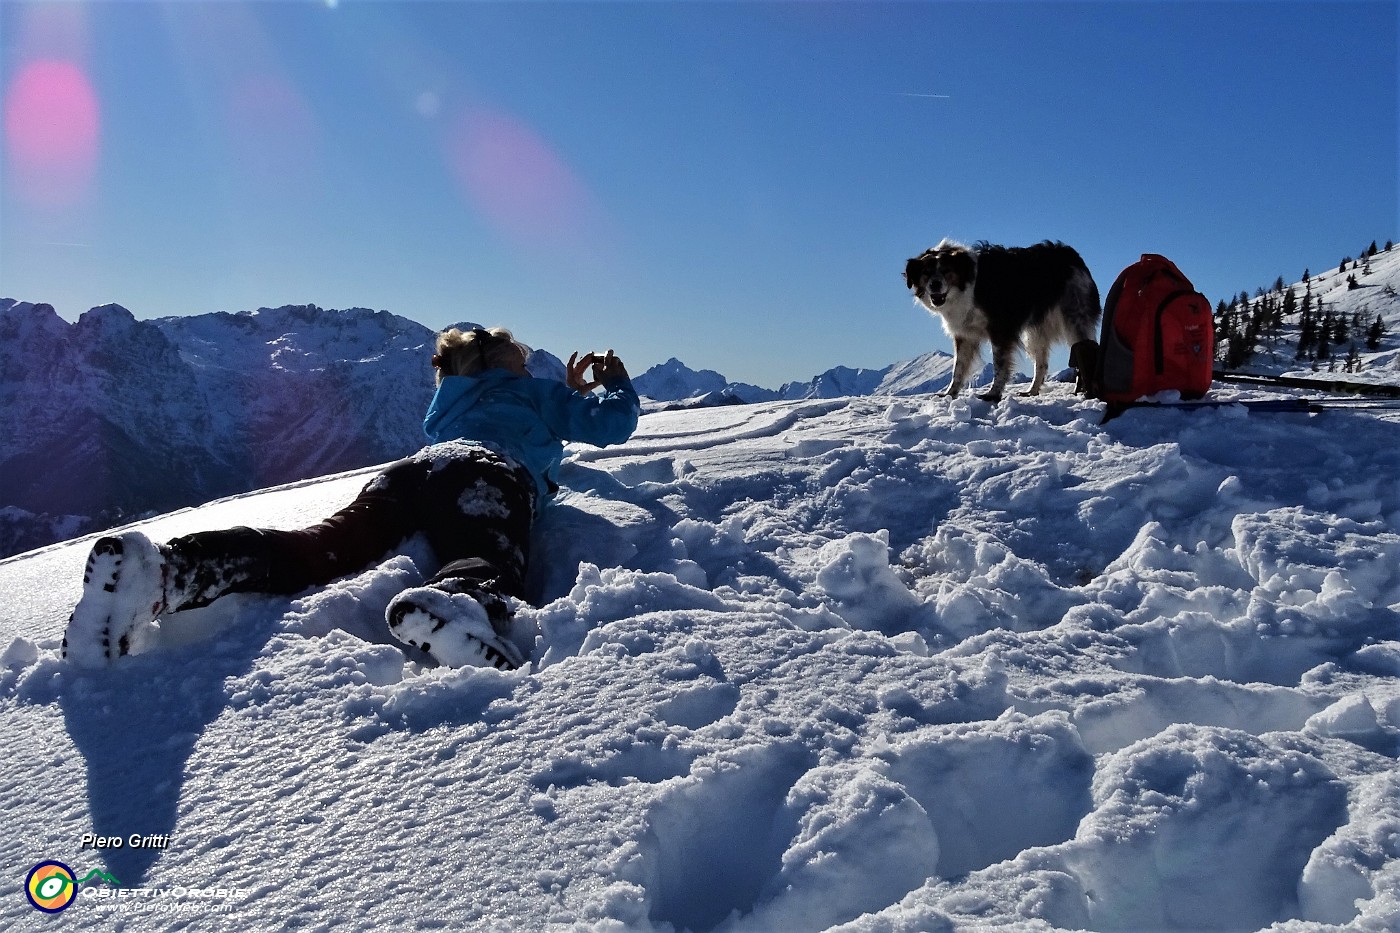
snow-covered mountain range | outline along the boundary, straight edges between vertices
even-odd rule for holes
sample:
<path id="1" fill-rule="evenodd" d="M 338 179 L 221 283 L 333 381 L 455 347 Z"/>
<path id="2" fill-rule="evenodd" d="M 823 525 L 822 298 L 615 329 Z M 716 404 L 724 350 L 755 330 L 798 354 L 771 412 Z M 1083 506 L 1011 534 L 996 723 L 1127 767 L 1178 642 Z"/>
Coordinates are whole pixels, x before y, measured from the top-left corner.
<path id="1" fill-rule="evenodd" d="M 91 309 L 70 325 L 50 305 L 3 299 L 0 306 L 0 557 L 136 518 L 233 494 L 377 463 L 406 455 L 422 445 L 421 420 L 434 386 L 428 359 L 435 331 L 399 315 L 365 309 L 331 310 L 309 305 L 143 320 L 115 303 Z M 929 391 L 946 386 L 950 357 L 931 354 L 878 371 L 839 368 L 776 391 L 730 383 L 717 373 L 696 373 L 674 359 L 637 377 L 638 390 L 660 402 L 686 400 L 689 405 Z M 562 379 L 563 364 L 549 351 L 536 351 L 529 363 L 534 374 Z"/>
<path id="2" fill-rule="evenodd" d="M 377 463 L 411 453 L 422 444 L 421 418 L 434 388 L 429 359 L 435 331 L 386 311 L 321 309 L 313 304 L 142 321 L 115 303 L 94 308 L 70 325 L 50 305 L 0 299 L 0 557 L 144 514 L 197 504 L 221 496 Z M 562 362 L 539 350 L 529 360 L 533 371 L 562 379 Z"/>
<path id="3" fill-rule="evenodd" d="M 0 301 L 0 487 L 4 511 L 0 555 L 153 511 L 187 506 L 215 497 L 394 458 L 418 446 L 414 432 L 433 388 L 427 357 L 432 335 L 427 328 L 391 314 L 358 309 L 333 313 L 309 306 L 142 321 L 117 304 L 94 308 L 69 325 L 47 304 Z"/>
<path id="4" fill-rule="evenodd" d="M 907 395 L 941 391 L 951 382 L 953 356 L 941 351 L 935 351 L 879 369 L 834 367 L 808 381 L 786 383 L 775 390 L 726 380 L 721 374 L 710 370 L 695 371 L 673 358 L 648 370 L 634 380 L 639 392 L 645 397 L 658 402 L 686 402 L 685 407 L 702 407 L 706 405 L 871 395 Z M 973 381 L 980 383 L 991 378 L 991 369 L 989 364 Z"/>
<path id="5" fill-rule="evenodd" d="M 427 361 L 433 330 L 387 311 L 318 309 L 314 304 L 140 321 L 118 304 L 93 308 L 70 325 L 47 304 L 0 299 L 0 557 L 135 518 L 250 490 L 374 464 L 408 454 L 422 444 L 421 417 L 433 389 Z M 952 356 L 936 351 L 880 369 L 833 368 L 808 380 L 771 388 L 735 383 L 713 370 L 694 370 L 675 358 L 634 377 L 650 409 L 869 395 L 913 395 L 944 390 L 951 378 Z M 1380 315 L 1389 329 L 1378 350 L 1359 349 L 1360 379 L 1400 383 L 1400 250 L 1391 249 L 1290 285 L 1298 297 L 1307 292 L 1337 315 L 1370 323 Z M 1293 312 L 1241 368 L 1258 372 L 1308 372 L 1339 368 L 1345 347 L 1331 360 L 1294 359 L 1301 312 Z M 538 350 L 530 363 L 535 374 L 562 378 L 559 358 Z M 989 380 L 989 366 L 974 382 Z"/>

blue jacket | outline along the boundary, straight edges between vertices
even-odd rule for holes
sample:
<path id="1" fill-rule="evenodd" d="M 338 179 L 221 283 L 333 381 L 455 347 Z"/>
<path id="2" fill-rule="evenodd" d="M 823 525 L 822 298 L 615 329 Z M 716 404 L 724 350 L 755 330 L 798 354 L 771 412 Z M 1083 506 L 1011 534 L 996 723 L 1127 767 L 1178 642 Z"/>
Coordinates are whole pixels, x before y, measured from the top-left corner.
<path id="1" fill-rule="evenodd" d="M 444 376 L 424 418 L 424 430 L 432 444 L 461 439 L 479 442 L 513 457 L 531 473 L 537 485 L 537 503 L 542 505 L 557 487 L 557 474 L 566 441 L 577 441 L 599 446 L 621 443 L 629 438 L 638 424 L 641 404 L 629 378 L 622 378 L 604 386 L 603 394 L 580 395 L 558 381 L 513 374 L 503 369 L 490 369 L 473 376 Z"/>

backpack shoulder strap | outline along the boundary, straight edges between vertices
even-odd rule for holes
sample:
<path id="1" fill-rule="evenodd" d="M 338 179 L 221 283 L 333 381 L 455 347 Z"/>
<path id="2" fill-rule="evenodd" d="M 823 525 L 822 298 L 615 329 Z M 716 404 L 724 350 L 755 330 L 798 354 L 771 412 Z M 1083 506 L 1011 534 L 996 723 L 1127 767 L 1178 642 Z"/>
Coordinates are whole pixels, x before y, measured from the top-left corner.
<path id="1" fill-rule="evenodd" d="M 1160 303 L 1154 315 L 1154 360 L 1155 370 L 1158 375 L 1162 375 L 1165 371 L 1165 352 L 1162 325 L 1163 316 L 1167 308 L 1176 300 L 1183 297 L 1195 294 L 1194 289 L 1186 288 L 1170 292 Z"/>

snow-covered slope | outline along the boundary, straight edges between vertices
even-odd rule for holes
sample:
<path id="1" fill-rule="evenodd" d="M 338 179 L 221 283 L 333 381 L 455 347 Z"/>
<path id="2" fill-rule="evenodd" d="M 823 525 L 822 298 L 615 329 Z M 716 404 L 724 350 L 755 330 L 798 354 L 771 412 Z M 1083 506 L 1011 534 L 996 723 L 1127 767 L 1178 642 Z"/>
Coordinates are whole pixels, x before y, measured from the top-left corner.
<path id="1" fill-rule="evenodd" d="M 1291 292 L 1294 311 L 1281 317 L 1283 325 L 1260 336 L 1256 352 L 1237 367 L 1240 371 L 1309 378 L 1326 378 L 1400 386 L 1400 248 L 1392 248 L 1350 260 L 1343 271 L 1339 265 L 1250 299 L 1251 309 L 1257 310 L 1262 302 L 1283 304 L 1285 296 Z M 1319 326 L 1324 318 L 1345 320 L 1348 332 L 1345 341 L 1330 340 L 1326 357 L 1319 358 L 1317 344 L 1307 348 L 1303 359 L 1297 353 L 1303 324 L 1305 295 L 1313 323 Z M 1368 331 L 1379 318 L 1384 333 L 1376 347 L 1368 347 Z M 1349 372 L 1347 357 L 1354 358 Z M 1236 298 L 1235 307 L 1244 307 Z M 1222 355 L 1229 347 L 1221 345 Z"/>
<path id="2" fill-rule="evenodd" d="M 529 672 L 422 670 L 387 642 L 381 614 L 392 594 L 432 569 L 419 543 L 379 567 L 297 599 L 243 596 L 163 619 L 155 649 L 105 672 L 73 671 L 56 658 L 89 541 L 73 542 L 0 563 L 0 927 L 10 930 L 336 929 L 886 931 L 1160 930 L 1394 931 L 1400 924 L 1400 489 L 1395 485 L 1400 428 L 1392 413 L 1367 409 L 1268 415 L 1236 408 L 1132 412 L 1101 427 L 1098 408 L 1056 385 L 1048 396 L 996 405 L 926 396 L 791 401 L 650 415 L 627 446 L 578 450 L 563 472 L 566 492 L 539 524 L 527 623 L 543 632 Z M 232 523 L 301 526 L 348 500 L 371 472 L 365 471 L 218 502 L 142 524 L 156 538 Z M 30 908 L 22 891 L 29 869 L 51 859 L 93 878 L 60 921 Z M 123 840 L 121 848 L 83 847 L 84 834 Z"/>

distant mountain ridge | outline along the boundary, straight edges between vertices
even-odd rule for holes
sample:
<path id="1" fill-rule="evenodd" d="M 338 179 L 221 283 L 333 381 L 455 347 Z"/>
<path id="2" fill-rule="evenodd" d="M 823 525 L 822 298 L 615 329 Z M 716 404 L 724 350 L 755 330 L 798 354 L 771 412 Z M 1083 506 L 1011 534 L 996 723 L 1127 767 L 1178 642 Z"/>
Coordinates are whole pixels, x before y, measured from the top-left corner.
<path id="1" fill-rule="evenodd" d="M 434 386 L 427 359 L 435 333 L 423 325 L 379 310 L 328 311 L 309 305 L 142 321 L 115 303 L 94 308 L 69 325 L 49 305 L 0 299 L 0 513 L 0 556 L 116 524 L 149 512 L 177 508 L 260 487 L 394 459 L 420 446 L 422 415 Z"/>
<path id="2" fill-rule="evenodd" d="M 633 380 L 638 392 L 645 397 L 659 403 L 689 402 L 696 405 L 746 403 L 815 398 L 831 398 L 858 395 L 907 395 L 944 391 L 951 381 L 953 357 L 942 351 L 935 351 L 879 369 L 859 369 L 842 366 L 834 367 L 805 382 L 789 382 L 774 390 L 742 383 L 729 382 L 719 373 L 709 370 L 694 371 L 675 358 L 647 370 Z M 988 364 L 973 382 L 989 381 L 991 372 Z"/>
<path id="3" fill-rule="evenodd" d="M 0 558 L 142 517 L 260 488 L 387 461 L 409 454 L 423 444 L 422 418 L 435 384 L 427 361 L 436 331 L 397 314 L 360 308 L 329 310 L 308 304 L 142 320 L 117 303 L 92 308 L 70 325 L 48 304 L 0 298 Z M 951 357 L 931 354 L 881 370 L 832 369 L 805 383 L 790 383 L 776 390 L 729 382 L 717 372 L 692 370 L 674 359 L 636 378 L 638 390 L 654 399 L 699 405 L 891 392 L 933 391 L 946 385 Z M 529 366 L 536 375 L 563 379 L 564 365 L 548 351 L 535 351 Z"/>

